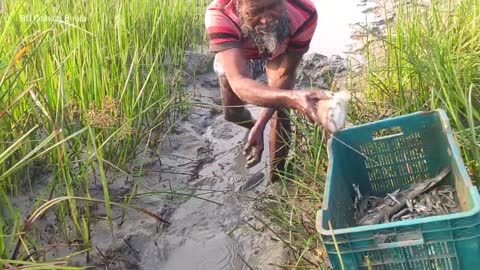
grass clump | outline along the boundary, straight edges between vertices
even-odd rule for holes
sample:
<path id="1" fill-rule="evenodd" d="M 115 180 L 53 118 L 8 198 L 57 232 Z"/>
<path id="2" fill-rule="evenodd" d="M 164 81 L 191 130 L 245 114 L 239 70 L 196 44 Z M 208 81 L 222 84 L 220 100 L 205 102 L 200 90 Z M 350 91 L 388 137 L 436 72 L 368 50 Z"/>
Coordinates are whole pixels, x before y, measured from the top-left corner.
<path id="1" fill-rule="evenodd" d="M 386 117 L 402 115 L 422 110 L 444 109 L 449 117 L 455 137 L 471 177 L 478 184 L 480 173 L 480 33 L 477 29 L 480 24 L 480 0 L 437 0 L 427 4 L 423 1 L 401 1 L 396 2 L 394 21 L 387 18 L 392 14 L 385 12 L 385 31 L 382 37 L 367 36 L 364 67 L 362 76 L 354 75 L 356 84 L 351 86 L 358 99 L 352 101 L 348 120 L 354 125 L 378 120 Z M 300 132 L 295 135 L 294 156 L 292 160 L 293 173 L 284 178 L 281 192 L 274 197 L 269 217 L 275 223 L 282 227 L 284 240 L 291 248 L 293 256 L 292 263 L 285 269 L 305 269 L 326 267 L 325 262 L 326 258 L 319 234 L 315 229 L 315 214 L 322 206 L 328 158 L 326 151 L 326 141 L 321 132 L 315 128 L 298 121 L 295 126 Z"/>
<path id="2" fill-rule="evenodd" d="M 34 236 L 23 238 L 18 236 L 28 233 L 22 229 L 24 220 L 43 203 L 58 197 L 67 198 L 53 207 L 58 219 L 58 225 L 67 239 L 81 239 L 87 247 L 89 242 L 90 204 L 94 202 L 89 192 L 93 175 L 99 175 L 103 189 L 102 202 L 105 206 L 107 217 L 111 215 L 109 185 L 113 180 L 108 178 L 109 172 L 116 170 L 129 173 L 128 162 L 138 155 L 139 146 L 157 143 L 156 135 L 169 126 L 169 120 L 179 115 L 184 107 L 186 94 L 181 91 L 185 52 L 203 41 L 202 24 L 205 4 L 203 0 L 176 1 L 172 0 L 108 1 L 21 1 L 5 0 L 0 15 L 0 196 L 0 259 L 4 260 L 2 264 L 19 265 L 18 261 L 27 258 L 31 264 L 42 260 L 31 252 L 39 249 Z M 11 203 L 11 197 L 20 194 L 37 196 L 34 209 L 21 209 Z M 34 180 L 46 175 L 51 178 L 40 191 Z M 20 238 L 21 248 L 13 250 Z M 77 202 L 79 197 L 86 199 L 81 205 Z M 74 228 L 67 230 L 67 222 Z M 25 267 L 30 267 L 27 261 Z"/>
<path id="3" fill-rule="evenodd" d="M 400 1 L 396 10 L 395 22 L 387 23 L 386 37 L 368 48 L 368 86 L 366 90 L 367 98 L 381 101 L 394 115 L 398 115 L 423 110 L 445 109 L 449 117 L 465 162 L 472 176 L 477 179 L 480 174 L 480 73 L 479 64 L 480 59 L 480 32 L 475 30 L 480 22 L 480 1 L 476 0 L 436 0 L 427 5 L 420 1 Z"/>

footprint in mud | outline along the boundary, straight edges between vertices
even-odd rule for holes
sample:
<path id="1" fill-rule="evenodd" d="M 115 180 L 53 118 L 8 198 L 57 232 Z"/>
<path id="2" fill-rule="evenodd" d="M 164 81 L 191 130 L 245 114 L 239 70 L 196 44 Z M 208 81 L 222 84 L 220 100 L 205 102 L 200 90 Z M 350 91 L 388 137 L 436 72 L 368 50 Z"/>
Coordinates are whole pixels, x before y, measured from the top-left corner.
<path id="1" fill-rule="evenodd" d="M 222 118 L 219 118 L 213 123 L 212 128 L 212 137 L 216 139 L 223 140 L 230 140 L 235 137 L 239 130 L 238 126 L 230 122 L 226 122 L 222 120 L 217 120 Z"/>

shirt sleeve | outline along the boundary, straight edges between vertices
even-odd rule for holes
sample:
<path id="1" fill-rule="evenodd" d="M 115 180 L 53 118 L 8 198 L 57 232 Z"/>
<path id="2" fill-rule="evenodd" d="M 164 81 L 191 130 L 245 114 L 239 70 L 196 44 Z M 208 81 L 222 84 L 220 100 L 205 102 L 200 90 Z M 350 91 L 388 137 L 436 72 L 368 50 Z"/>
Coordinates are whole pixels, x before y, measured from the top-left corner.
<path id="1" fill-rule="evenodd" d="M 289 52 L 301 53 L 305 53 L 309 50 L 310 44 L 316 28 L 317 24 L 317 19 L 318 19 L 316 10 L 313 10 L 311 16 L 299 27 L 290 40 L 287 50 Z"/>
<path id="2" fill-rule="evenodd" d="M 220 10 L 211 8 L 206 11 L 205 18 L 205 25 L 207 34 L 209 41 L 209 47 L 210 51 L 215 53 L 231 48 L 241 48 L 241 34 L 239 29 L 237 25 Z"/>

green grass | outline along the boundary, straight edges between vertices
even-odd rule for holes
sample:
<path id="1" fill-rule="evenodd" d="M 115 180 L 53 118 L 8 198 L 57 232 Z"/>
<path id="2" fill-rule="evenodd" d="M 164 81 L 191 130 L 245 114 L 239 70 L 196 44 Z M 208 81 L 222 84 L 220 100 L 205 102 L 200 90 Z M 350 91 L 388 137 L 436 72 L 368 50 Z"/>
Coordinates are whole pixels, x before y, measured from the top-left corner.
<path id="1" fill-rule="evenodd" d="M 395 22 L 387 25 L 387 37 L 379 42 L 381 51 L 371 48 L 368 52 L 368 76 L 369 86 L 367 90 L 368 98 L 382 101 L 395 115 L 424 110 L 444 109 L 448 114 L 464 159 L 472 175 L 478 177 L 480 173 L 480 62 L 480 32 L 475 30 L 480 23 L 480 0 L 465 0 L 459 1 L 447 0 L 436 1 L 427 7 L 420 5 L 420 1 L 409 4 L 404 1 L 400 1 Z"/>
<path id="2" fill-rule="evenodd" d="M 325 144 L 326 138 L 320 129 L 312 126 L 301 117 L 293 116 L 292 120 L 296 129 L 292 135 L 292 149 L 296 149 L 289 163 L 291 171 L 284 174 L 280 182 L 280 188 L 273 188 L 277 192 L 263 200 L 264 206 L 260 208 L 265 211 L 264 218 L 281 228 L 281 232 L 277 236 L 290 248 L 292 257 L 290 263 L 283 267 L 287 269 L 328 269 L 324 262 L 325 257 L 320 239 L 315 227 L 316 212 L 321 208 L 323 200 L 324 182 L 326 175 L 326 151 Z"/>
<path id="3" fill-rule="evenodd" d="M 418 1 L 407 1 L 401 0 L 396 11 L 397 16 L 394 22 L 387 22 L 385 37 L 368 37 L 365 55 L 366 61 L 362 75 L 350 73 L 347 87 L 357 93 L 351 103 L 349 121 L 354 124 L 365 123 L 387 117 L 401 115 L 421 110 L 444 109 L 449 117 L 458 145 L 470 174 L 477 184 L 480 176 L 480 34 L 478 27 L 480 23 L 480 0 L 434 1 L 431 6 L 421 6 Z M 298 120 L 294 120 L 299 131 L 294 137 L 293 173 L 283 179 L 281 192 L 270 199 L 268 219 L 282 228 L 282 237 L 292 251 L 292 261 L 286 269 L 326 268 L 322 257 L 317 255 L 323 246 L 318 233 L 315 229 L 315 212 L 322 207 L 327 160 L 325 139 L 318 129 Z"/>
<path id="4" fill-rule="evenodd" d="M 41 260 L 29 255 L 35 245 L 22 242 L 15 255 L 13 249 L 24 230 L 21 210 L 10 204 L 9 197 L 21 193 L 42 194 L 37 200 L 35 209 L 23 209 L 34 213 L 44 200 L 67 196 L 65 201 L 60 202 L 51 209 L 57 213 L 59 224 L 67 238 L 83 239 L 88 246 L 89 226 L 91 173 L 99 175 L 102 184 L 107 217 L 111 216 L 111 205 L 108 187 L 112 180 L 108 176 L 111 171 L 129 172 L 128 164 L 141 150 L 160 141 L 160 131 L 167 129 L 171 119 L 178 116 L 186 106 L 186 94 L 179 90 L 185 50 L 203 42 L 203 20 L 205 1 L 190 0 L 88 1 L 21 1 L 5 0 L 0 18 L 0 200 L 2 206 L 0 222 L 0 259 L 13 259 L 2 264 L 17 265 L 15 259 L 28 257 L 30 262 Z M 52 177 L 43 191 L 31 190 L 35 179 L 47 172 Z M 74 233 L 66 233 L 66 223 L 72 224 Z M 75 197 L 86 198 L 87 202 L 79 205 Z M 29 235 L 29 241 L 34 243 L 34 235 Z"/>

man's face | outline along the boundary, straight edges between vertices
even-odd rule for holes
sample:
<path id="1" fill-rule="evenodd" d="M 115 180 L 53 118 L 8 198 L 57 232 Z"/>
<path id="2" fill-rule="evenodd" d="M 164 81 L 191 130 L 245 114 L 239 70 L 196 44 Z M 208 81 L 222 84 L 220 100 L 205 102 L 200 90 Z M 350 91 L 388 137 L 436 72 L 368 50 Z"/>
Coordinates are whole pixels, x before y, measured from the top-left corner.
<path id="1" fill-rule="evenodd" d="M 284 0 L 265 0 L 261 1 L 255 0 L 238 0 L 239 2 L 237 6 L 241 29 L 244 36 L 252 38 L 261 53 L 273 53 L 278 47 L 289 35 L 289 17 L 285 7 Z"/>

